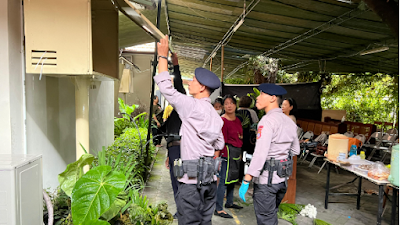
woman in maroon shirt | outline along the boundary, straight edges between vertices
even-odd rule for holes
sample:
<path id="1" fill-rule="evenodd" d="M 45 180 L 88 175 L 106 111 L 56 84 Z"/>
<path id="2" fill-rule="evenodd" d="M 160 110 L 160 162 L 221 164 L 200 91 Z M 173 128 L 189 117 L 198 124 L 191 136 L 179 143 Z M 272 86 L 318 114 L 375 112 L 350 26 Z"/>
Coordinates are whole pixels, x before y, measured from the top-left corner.
<path id="1" fill-rule="evenodd" d="M 223 209 L 223 202 L 224 198 L 225 190 L 227 190 L 227 200 L 224 208 L 232 208 L 239 209 L 244 208 L 233 203 L 233 195 L 234 187 L 235 183 L 239 180 L 239 172 L 241 156 L 241 149 L 243 142 L 243 132 L 241 122 L 235 115 L 236 111 L 236 101 L 231 95 L 226 95 L 223 102 L 225 112 L 222 116 L 224 123 L 222 130 L 224 137 L 225 142 L 225 146 L 220 155 L 222 158 L 221 169 L 219 177 L 220 178 L 217 191 L 217 197 L 216 210 L 214 214 L 220 216 L 224 218 L 232 218 L 232 216 L 226 213 Z"/>

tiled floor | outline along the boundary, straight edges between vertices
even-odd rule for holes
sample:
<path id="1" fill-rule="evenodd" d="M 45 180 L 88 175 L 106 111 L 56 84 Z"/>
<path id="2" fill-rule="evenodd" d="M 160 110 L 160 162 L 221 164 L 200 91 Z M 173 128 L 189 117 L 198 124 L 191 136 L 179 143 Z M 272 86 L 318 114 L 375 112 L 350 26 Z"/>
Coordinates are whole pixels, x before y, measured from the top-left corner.
<path id="1" fill-rule="evenodd" d="M 330 203 L 328 209 L 324 209 L 326 174 L 326 169 L 317 175 L 318 167 L 309 168 L 306 161 L 303 165 L 298 165 L 297 174 L 297 190 L 296 203 L 301 204 L 311 204 L 318 208 L 317 218 L 324 220 L 334 225 L 347 225 L 376 224 L 378 196 L 363 194 L 361 198 L 361 206 L 360 210 L 356 210 L 356 197 L 350 196 L 330 196 L 330 202 L 345 202 L 343 203 Z M 175 213 L 176 209 L 172 188 L 170 183 L 169 172 L 164 165 L 166 154 L 165 148 L 160 148 L 159 152 L 146 188 L 144 192 L 148 197 L 151 203 L 168 202 L 170 213 Z M 255 225 L 256 223 L 251 195 L 247 197 L 247 204 L 238 199 L 238 190 L 239 186 L 237 184 L 235 192 L 235 202 L 244 207 L 242 210 L 232 210 L 226 209 L 227 212 L 234 216 L 234 219 L 225 219 L 215 216 L 213 218 L 213 224 L 220 225 L 236 224 L 249 225 Z M 331 169 L 331 187 L 352 180 L 355 176 L 340 169 L 338 175 Z M 387 201 L 387 206 L 384 213 L 382 224 L 390 224 L 391 208 L 391 202 Z M 351 184 L 336 190 L 339 192 L 357 192 L 356 186 Z M 378 190 L 377 186 L 363 179 L 363 190 Z M 298 225 L 303 225 L 312 224 L 312 219 L 297 216 Z M 279 224 L 291 224 L 285 221 L 280 221 Z M 173 224 L 179 224 L 175 220 Z"/>

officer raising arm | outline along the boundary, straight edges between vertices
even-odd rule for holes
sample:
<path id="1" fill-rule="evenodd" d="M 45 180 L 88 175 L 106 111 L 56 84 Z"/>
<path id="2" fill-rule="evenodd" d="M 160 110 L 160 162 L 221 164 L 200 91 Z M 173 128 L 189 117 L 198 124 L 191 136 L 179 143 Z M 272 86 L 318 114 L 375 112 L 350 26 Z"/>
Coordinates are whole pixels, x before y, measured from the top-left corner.
<path id="1" fill-rule="evenodd" d="M 216 197 L 216 172 L 217 164 L 214 159 L 215 150 L 221 150 L 224 146 L 224 138 L 222 132 L 223 121 L 211 105 L 210 94 L 221 85 L 217 76 L 213 73 L 203 68 L 196 68 L 193 80 L 189 84 L 189 93 L 194 97 L 190 97 L 179 92 L 172 86 L 171 79 L 167 69 L 168 43 L 168 35 L 157 44 L 159 59 L 158 70 L 159 74 L 153 78 L 158 86 L 160 91 L 177 112 L 182 122 L 180 131 L 181 141 L 181 159 L 174 161 L 174 175 L 178 178 L 179 184 L 176 200 L 178 221 L 180 225 L 189 224 L 211 224 L 211 218 L 215 207 Z"/>
<path id="2" fill-rule="evenodd" d="M 253 202 L 258 225 L 278 225 L 277 214 L 278 208 L 287 190 L 287 180 L 291 174 L 293 161 L 291 156 L 300 154 L 300 147 L 297 137 L 296 126 L 290 118 L 285 115 L 279 107 L 282 96 L 287 93 L 285 89 L 277 85 L 264 83 L 259 86 L 260 94 L 257 98 L 256 106 L 259 110 L 264 109 L 266 113 L 262 118 L 258 125 L 257 139 L 252 160 L 239 190 L 239 195 L 245 202 L 245 196 L 250 182 L 253 178 L 254 186 Z"/>

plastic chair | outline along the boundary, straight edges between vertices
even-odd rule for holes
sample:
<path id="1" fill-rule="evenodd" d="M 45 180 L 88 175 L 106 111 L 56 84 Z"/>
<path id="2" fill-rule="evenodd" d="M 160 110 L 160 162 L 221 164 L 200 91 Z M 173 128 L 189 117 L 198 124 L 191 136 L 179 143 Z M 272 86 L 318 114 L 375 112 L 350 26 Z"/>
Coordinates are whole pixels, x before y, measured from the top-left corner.
<path id="1" fill-rule="evenodd" d="M 323 147 L 324 146 L 326 145 L 328 141 L 328 137 L 325 133 L 321 133 L 318 137 L 314 139 L 314 142 L 318 142 L 323 143 Z M 310 167 L 310 168 L 314 165 L 315 161 L 319 158 L 325 158 L 325 156 L 323 155 L 319 155 L 314 153 L 310 153 L 313 157 L 313 158 L 310 163 L 308 167 Z M 324 163 L 321 167 L 322 169 L 325 163 L 324 161 Z M 319 173 L 321 170 L 320 168 Z"/>
<path id="2" fill-rule="evenodd" d="M 366 139 L 365 135 L 361 134 L 359 134 L 354 137 L 355 138 L 361 141 L 361 144 L 364 144 L 366 140 Z"/>
<path id="3" fill-rule="evenodd" d="M 314 143 L 302 143 L 301 142 L 300 147 L 303 148 L 302 153 L 299 158 L 299 163 L 301 158 L 302 159 L 301 164 L 304 162 L 307 157 L 309 153 L 309 150 L 306 149 L 310 147 L 314 147 L 317 145 Z M 301 138 L 301 140 L 307 140 L 307 139 L 311 141 L 313 139 L 314 135 L 315 134 L 311 131 L 307 131 Z M 303 157 L 300 157 L 302 156 L 303 154 Z"/>
<path id="4" fill-rule="evenodd" d="M 371 160 L 377 149 L 378 150 L 388 150 L 388 147 L 382 146 L 383 137 L 382 136 L 382 132 L 374 132 L 369 138 L 361 147 L 361 148 L 365 147 L 370 148 L 372 148 L 372 150 L 370 154 L 367 159 L 367 160 Z M 372 139 L 375 139 L 375 143 L 373 145 L 371 142 Z M 386 138 L 388 137 L 387 135 Z"/>
<path id="5" fill-rule="evenodd" d="M 396 128 L 392 128 L 392 129 L 387 130 L 386 134 L 394 134 L 398 135 L 398 130 Z"/>
<path id="6" fill-rule="evenodd" d="M 343 134 L 347 137 L 353 138 L 354 136 L 353 132 L 351 131 L 347 131 L 347 132 Z"/>
<path id="7" fill-rule="evenodd" d="M 324 133 L 321 133 L 318 137 L 314 139 L 315 142 L 326 143 L 324 142 L 328 139 L 328 135 L 323 132 Z"/>
<path id="8" fill-rule="evenodd" d="M 312 140 L 314 136 L 314 133 L 311 131 L 307 131 L 301 138 L 301 140 L 306 140 L 307 139 Z"/>
<path id="9" fill-rule="evenodd" d="M 302 128 L 301 127 L 297 127 L 297 134 L 299 141 L 302 136 L 304 132 Z"/>
<path id="10" fill-rule="evenodd" d="M 383 162 L 388 154 L 392 154 L 391 153 L 392 148 L 396 141 L 398 137 L 398 135 L 396 134 L 385 134 L 385 136 L 383 138 L 382 143 L 389 145 L 387 146 L 380 146 L 379 149 L 384 151 L 384 155 L 382 157 L 380 161 Z"/>
<path id="11" fill-rule="evenodd" d="M 376 146 L 379 146 L 382 140 L 382 132 L 374 132 L 368 139 L 361 147 L 361 148 L 363 147 L 372 148 Z M 375 140 L 375 144 L 372 144 L 371 141 L 373 139 Z"/>

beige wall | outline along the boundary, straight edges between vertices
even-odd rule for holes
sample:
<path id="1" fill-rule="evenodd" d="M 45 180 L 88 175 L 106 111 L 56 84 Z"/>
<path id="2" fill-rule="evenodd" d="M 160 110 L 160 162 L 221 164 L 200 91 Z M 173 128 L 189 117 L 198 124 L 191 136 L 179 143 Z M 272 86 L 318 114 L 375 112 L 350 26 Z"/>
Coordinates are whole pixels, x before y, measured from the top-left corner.
<path id="1" fill-rule="evenodd" d="M 63 172 L 68 164 L 75 161 L 75 142 L 76 138 L 75 133 L 75 87 L 73 81 L 66 77 L 60 78 L 43 76 L 39 81 L 39 75 L 34 75 L 28 74 L 26 81 L 27 111 L 27 146 L 28 154 L 43 154 L 43 187 L 55 189 L 58 185 L 57 177 L 59 173 Z M 114 84 L 112 81 L 93 82 L 97 88 L 89 90 L 89 114 L 90 152 L 96 155 L 102 146 L 107 146 L 112 144 L 113 140 L 113 108 L 114 102 L 113 98 Z"/>
<path id="2" fill-rule="evenodd" d="M 0 144 L 0 153 L 6 154 L 13 153 L 24 153 L 25 146 L 24 109 L 23 80 L 23 62 L 22 33 L 22 24 L 21 1 L 17 0 L 2 0 L 0 3 L 0 76 L 1 80 L 0 85 Z"/>
<path id="3" fill-rule="evenodd" d="M 140 104 L 145 106 L 147 110 L 149 109 L 150 97 L 151 91 L 152 71 L 151 61 L 154 56 L 152 52 L 151 54 L 136 54 L 132 55 L 132 62 L 140 68 L 141 73 L 134 69 L 133 72 L 133 93 L 126 93 L 128 94 L 119 93 L 118 97 L 124 99 L 125 103 L 130 105 L 135 104 Z"/>
<path id="4" fill-rule="evenodd" d="M 44 76 L 39 81 L 39 75 L 26 75 L 27 121 L 26 119 L 27 132 L 27 154 L 42 154 L 43 160 L 43 188 L 51 187 L 53 189 L 58 186 L 58 182 L 57 178 L 58 174 L 64 171 L 67 165 L 75 160 L 75 98 L 74 85 L 69 78 L 57 78 Z"/>

